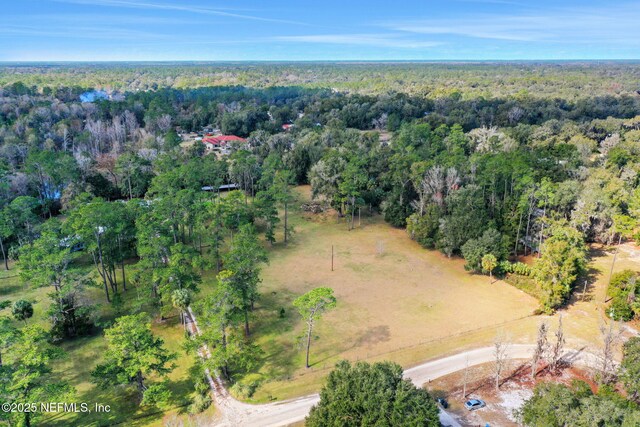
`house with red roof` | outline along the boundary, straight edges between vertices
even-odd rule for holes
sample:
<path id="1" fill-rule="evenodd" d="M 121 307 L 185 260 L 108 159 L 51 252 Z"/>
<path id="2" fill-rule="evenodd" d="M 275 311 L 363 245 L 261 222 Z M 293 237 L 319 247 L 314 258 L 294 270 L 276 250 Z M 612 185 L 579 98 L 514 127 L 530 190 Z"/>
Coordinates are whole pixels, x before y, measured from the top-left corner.
<path id="1" fill-rule="evenodd" d="M 246 142 L 246 139 L 233 135 L 219 135 L 215 136 L 205 136 L 202 140 L 202 142 L 205 146 L 206 151 L 223 150 L 227 148 L 233 142 L 239 142 L 243 143 Z"/>

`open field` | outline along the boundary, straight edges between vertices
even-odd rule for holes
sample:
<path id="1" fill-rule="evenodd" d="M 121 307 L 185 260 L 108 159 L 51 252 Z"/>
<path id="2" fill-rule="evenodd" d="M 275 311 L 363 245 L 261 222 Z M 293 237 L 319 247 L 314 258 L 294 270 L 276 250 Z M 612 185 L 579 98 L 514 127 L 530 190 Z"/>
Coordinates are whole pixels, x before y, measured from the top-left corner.
<path id="1" fill-rule="evenodd" d="M 330 215 L 313 215 L 296 212 L 292 216 L 296 231 L 292 243 L 287 247 L 277 246 L 270 255 L 270 264 L 264 269 L 262 297 L 255 316 L 260 321 L 254 328 L 257 340 L 268 354 L 260 376 L 277 380 L 262 385 L 255 396 L 256 400 L 280 399 L 317 390 L 323 377 L 336 361 L 343 358 L 354 360 L 387 358 L 408 365 L 489 339 L 495 334 L 496 328 L 511 328 L 530 316 L 538 303 L 530 296 L 500 281 L 491 284 L 487 276 L 472 275 L 464 270 L 462 259 L 451 260 L 437 252 L 424 250 L 409 239 L 404 231 L 390 227 L 379 216 L 363 217 L 362 227 L 349 232 L 345 223 Z M 303 369 L 303 350 L 295 344 L 303 326 L 290 304 L 295 297 L 317 286 L 328 286 L 334 289 L 339 302 L 336 310 L 326 314 L 314 332 L 319 337 L 311 346 L 311 370 Z M 335 250 L 334 272 L 331 271 L 331 244 Z M 277 319 L 280 307 L 286 308 L 286 319 Z M 307 188 L 300 197 L 307 198 Z"/>
<path id="2" fill-rule="evenodd" d="M 513 342 L 532 342 L 539 321 L 546 320 L 555 326 L 557 316 L 532 316 L 538 301 L 525 293 L 501 281 L 490 283 L 489 277 L 467 273 L 461 259 L 449 259 L 438 252 L 425 250 L 408 238 L 404 230 L 392 228 L 376 215 L 363 217 L 361 227 L 349 232 L 346 223 L 331 214 L 316 215 L 293 211 L 290 218 L 296 232 L 288 248 L 278 243 L 270 253 L 270 263 L 263 271 L 262 297 L 255 312 L 254 337 L 265 351 L 264 363 L 257 374 L 247 376 L 242 382 L 259 382 L 260 386 L 251 401 L 259 402 L 284 399 L 317 391 L 331 368 L 340 359 L 376 361 L 386 359 L 395 361 L 406 367 L 428 359 L 491 343 L 498 331 L 507 334 Z M 577 347 L 597 343 L 602 306 L 611 254 L 596 250 L 585 300 L 581 300 L 581 292 L 561 311 L 569 341 Z M 304 369 L 304 351 L 298 340 L 304 328 L 291 303 L 295 297 L 317 286 L 328 286 L 334 289 L 339 302 L 336 309 L 326 314 L 316 327 L 311 352 L 311 369 Z M 634 260 L 620 254 L 615 270 L 637 266 Z M 308 188 L 300 187 L 300 202 L 309 197 Z M 331 244 L 335 250 L 334 271 L 331 271 Z M 285 308 L 285 318 L 278 317 L 280 308 Z"/>
<path id="3" fill-rule="evenodd" d="M 349 232 L 346 223 L 333 213 L 313 215 L 293 209 L 289 217 L 296 231 L 288 247 L 279 242 L 269 250 L 270 263 L 263 269 L 261 295 L 252 319 L 253 336 L 265 353 L 258 371 L 245 377 L 241 383 L 258 382 L 259 386 L 250 401 L 259 402 L 284 399 L 318 391 L 326 375 L 338 360 L 393 360 L 407 367 L 433 358 L 492 343 L 497 331 L 505 332 L 515 342 L 532 342 L 538 322 L 546 318 L 554 328 L 556 320 L 548 316 L 532 316 L 538 305 L 533 297 L 501 281 L 491 282 L 487 276 L 470 274 L 463 269 L 464 260 L 449 259 L 438 252 L 425 250 L 408 238 L 404 230 L 392 228 L 376 215 L 363 215 L 361 227 Z M 162 322 L 154 321 L 153 331 L 164 339 L 168 348 L 179 353 L 177 367 L 169 377 L 177 404 L 165 412 L 138 409 L 125 388 L 97 389 L 90 381 L 90 372 L 101 360 L 105 345 L 100 330 L 92 336 L 63 343 L 69 356 L 55 364 L 55 373 L 78 389 L 77 400 L 113 405 L 113 413 L 83 417 L 83 425 L 127 424 L 132 425 L 162 425 L 180 418 L 186 421 L 186 402 L 194 388 L 188 374 L 195 360 L 182 350 L 183 332 L 175 316 Z M 594 246 L 586 297 L 582 299 L 581 287 L 565 309 L 561 310 L 569 342 L 574 347 L 597 344 L 605 291 L 613 254 Z M 311 369 L 304 369 L 304 349 L 298 343 L 304 327 L 291 302 L 295 297 L 317 286 L 328 286 L 334 289 L 339 302 L 336 309 L 326 314 L 316 326 L 311 352 Z M 47 326 L 48 289 L 31 289 L 20 282 L 14 269 L 0 273 L 0 299 L 26 298 L 36 303 L 33 321 Z M 627 245 L 620 249 L 615 270 L 639 267 L 638 248 Z M 78 422 L 77 415 L 52 416 L 44 425 L 57 425 L 62 422 Z M 100 321 L 115 318 L 112 306 L 101 304 L 98 308 Z M 206 295 L 216 271 L 205 271 L 201 293 Z M 136 294 L 135 288 L 129 290 L 123 312 L 128 312 Z M 308 187 L 299 187 L 297 205 L 309 197 Z M 91 289 L 91 300 L 102 303 L 104 298 L 100 289 Z M 196 417 L 211 419 L 216 411 L 213 407 Z M 331 244 L 335 250 L 334 268 L 331 272 Z M 279 316 L 280 308 L 285 308 L 284 318 Z"/>

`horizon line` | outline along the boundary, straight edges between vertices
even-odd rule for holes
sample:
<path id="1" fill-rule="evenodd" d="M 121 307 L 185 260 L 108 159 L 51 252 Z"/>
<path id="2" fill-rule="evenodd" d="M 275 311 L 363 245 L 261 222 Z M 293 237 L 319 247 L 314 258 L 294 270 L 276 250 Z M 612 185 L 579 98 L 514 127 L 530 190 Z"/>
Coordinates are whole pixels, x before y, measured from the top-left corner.
<path id="1" fill-rule="evenodd" d="M 531 62 L 640 62 L 640 57 L 635 59 L 615 58 L 587 58 L 565 59 L 533 58 L 511 59 L 219 59 L 215 60 L 179 59 L 174 60 L 170 59 L 162 60 L 0 60 L 0 64 L 96 64 L 119 63 L 123 64 L 128 63 L 203 63 L 265 63 L 475 63 L 498 62 L 504 63 Z"/>

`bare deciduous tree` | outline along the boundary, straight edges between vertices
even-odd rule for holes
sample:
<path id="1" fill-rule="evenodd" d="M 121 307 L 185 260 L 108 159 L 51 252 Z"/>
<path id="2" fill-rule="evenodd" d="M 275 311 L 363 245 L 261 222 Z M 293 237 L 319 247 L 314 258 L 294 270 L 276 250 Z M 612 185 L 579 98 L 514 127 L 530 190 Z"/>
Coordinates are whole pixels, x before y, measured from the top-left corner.
<path id="1" fill-rule="evenodd" d="M 427 170 L 421 180 L 415 184 L 419 199 L 411 204 L 422 216 L 426 207 L 430 200 L 434 202 L 439 206 L 443 206 L 446 198 L 449 193 L 457 188 L 460 182 L 460 177 L 458 171 L 452 167 L 446 170 L 442 167 L 436 166 Z"/>
<path id="2" fill-rule="evenodd" d="M 559 316 L 558 321 L 558 327 L 555 333 L 555 341 L 549 352 L 549 359 L 548 364 L 550 372 L 555 372 L 559 367 L 561 363 L 563 355 L 565 345 L 566 341 L 564 336 L 562 320 L 562 316 Z"/>
<path id="3" fill-rule="evenodd" d="M 598 359 L 598 365 L 596 368 L 596 378 L 600 384 L 611 384 L 616 380 L 617 366 L 614 358 L 616 349 L 620 343 L 622 335 L 622 328 L 619 326 L 614 329 L 614 322 L 610 321 L 608 325 L 604 324 L 600 324 L 600 329 L 603 345 L 601 352 Z"/>
<path id="4" fill-rule="evenodd" d="M 388 114 L 383 112 L 379 118 L 375 118 L 371 121 L 375 129 L 380 130 L 385 130 L 387 126 L 388 122 Z"/>
<path id="5" fill-rule="evenodd" d="M 548 340 L 547 336 L 548 330 L 548 326 L 545 322 L 541 322 L 537 334 L 536 347 L 533 354 L 531 362 L 531 379 L 533 380 L 537 373 L 539 361 L 543 359 L 548 349 Z"/>
<path id="6" fill-rule="evenodd" d="M 502 374 L 506 369 L 507 364 L 508 360 L 508 351 L 510 347 L 509 339 L 502 334 L 497 334 L 494 343 L 494 362 L 495 385 L 497 391 L 500 385 L 500 381 Z"/>
<path id="7" fill-rule="evenodd" d="M 172 118 L 169 114 L 164 114 L 158 118 L 156 122 L 158 127 L 162 132 L 166 132 L 171 128 Z"/>
<path id="8" fill-rule="evenodd" d="M 599 150 L 602 154 L 606 156 L 610 150 L 619 144 L 621 140 L 620 135 L 621 134 L 615 133 L 608 136 L 602 141 L 601 141 Z"/>
<path id="9" fill-rule="evenodd" d="M 126 130 L 127 136 L 129 139 L 133 140 L 137 131 L 140 127 L 135 114 L 128 110 L 123 113 L 123 118 Z"/>
<path id="10" fill-rule="evenodd" d="M 513 106 L 509 111 L 507 115 L 510 124 L 513 125 L 517 124 L 522 117 L 524 116 L 525 112 L 522 108 L 518 106 Z"/>
<path id="11" fill-rule="evenodd" d="M 86 123 L 85 128 L 90 134 L 90 144 L 88 148 L 93 157 L 97 156 L 98 154 L 102 152 L 106 144 L 107 131 L 104 123 L 100 120 L 95 121 L 90 119 L 88 119 Z"/>

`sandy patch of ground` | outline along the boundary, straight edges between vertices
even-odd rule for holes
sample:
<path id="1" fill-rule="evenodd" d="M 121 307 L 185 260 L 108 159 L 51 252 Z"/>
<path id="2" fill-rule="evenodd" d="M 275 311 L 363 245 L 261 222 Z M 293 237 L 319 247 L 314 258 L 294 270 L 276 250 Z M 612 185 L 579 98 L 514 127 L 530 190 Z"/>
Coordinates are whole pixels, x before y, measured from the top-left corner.
<path id="1" fill-rule="evenodd" d="M 467 395 L 463 398 L 464 371 L 460 371 L 433 381 L 426 386 L 434 395 L 447 398 L 450 406 L 448 410 L 460 423 L 466 426 L 483 426 L 487 425 L 504 427 L 518 426 L 516 412 L 533 394 L 533 389 L 537 383 L 548 381 L 563 383 L 568 385 L 575 379 L 585 380 L 596 389 L 589 377 L 584 370 L 573 367 L 564 369 L 560 372 L 552 375 L 542 368 L 535 380 L 531 379 L 528 361 L 520 360 L 511 362 L 509 369 L 501 382 L 500 389 L 496 392 L 493 371 L 494 363 L 489 363 L 469 368 L 467 374 Z M 486 407 L 470 412 L 463 407 L 465 401 L 472 398 L 483 399 L 486 403 Z"/>

